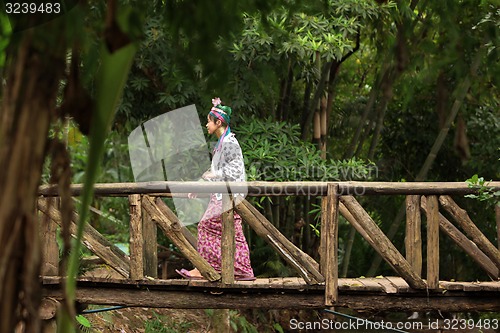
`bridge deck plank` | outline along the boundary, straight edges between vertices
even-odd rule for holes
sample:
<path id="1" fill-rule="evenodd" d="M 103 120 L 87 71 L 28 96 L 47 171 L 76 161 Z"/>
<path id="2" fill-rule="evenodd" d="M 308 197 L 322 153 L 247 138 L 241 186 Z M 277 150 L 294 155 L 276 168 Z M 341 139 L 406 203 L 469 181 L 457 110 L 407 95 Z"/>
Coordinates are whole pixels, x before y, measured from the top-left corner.
<path id="1" fill-rule="evenodd" d="M 410 291 L 410 287 L 406 281 L 403 278 L 399 277 L 386 277 L 384 278 L 391 282 L 391 284 L 395 286 L 396 287 L 398 292 L 401 293 L 409 292 Z"/>
<path id="2" fill-rule="evenodd" d="M 380 284 L 385 292 L 389 294 L 394 294 L 398 292 L 398 288 L 394 285 L 387 279 L 384 277 L 380 277 L 382 278 L 376 278 L 375 281 Z"/>
<path id="3" fill-rule="evenodd" d="M 383 290 L 382 286 L 371 278 L 357 278 L 356 280 L 360 282 L 363 286 L 364 287 L 360 289 L 363 290 L 371 291 L 378 292 L 384 291 Z"/>
<path id="4" fill-rule="evenodd" d="M 308 285 L 303 278 L 295 277 L 286 277 L 258 278 L 253 281 L 236 281 L 232 284 L 223 284 L 219 281 L 214 283 L 206 280 L 168 279 L 152 279 L 136 280 L 116 278 L 108 278 L 82 277 L 77 280 L 78 285 L 82 286 L 86 286 L 114 288 L 151 288 L 162 289 L 162 287 L 177 288 L 182 289 L 188 287 L 203 287 L 213 289 L 245 289 L 296 290 L 300 291 L 307 290 L 324 290 L 324 284 L 316 285 Z M 399 277 L 380 277 L 376 278 L 339 278 L 339 290 L 344 291 L 361 291 L 391 294 L 398 294 L 413 293 L 417 291 L 409 287 L 405 280 Z M 477 291 L 486 292 L 500 292 L 500 281 L 466 282 L 444 281 L 440 281 L 440 288 L 451 291 L 456 291 L 473 292 Z M 63 281 L 62 277 L 43 276 L 42 283 L 47 286 L 54 285 L 60 285 Z"/>

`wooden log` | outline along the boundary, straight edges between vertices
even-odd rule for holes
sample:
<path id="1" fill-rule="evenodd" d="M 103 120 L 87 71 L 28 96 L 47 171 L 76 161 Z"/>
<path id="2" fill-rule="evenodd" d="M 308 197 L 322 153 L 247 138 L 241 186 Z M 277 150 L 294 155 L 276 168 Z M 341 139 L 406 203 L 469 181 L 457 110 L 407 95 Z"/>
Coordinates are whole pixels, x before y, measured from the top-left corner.
<path id="1" fill-rule="evenodd" d="M 171 182 L 163 181 L 153 182 L 121 183 L 95 184 L 95 196 L 127 196 L 131 194 L 145 194 L 172 193 L 171 188 L 175 189 L 175 193 L 216 193 L 225 191 L 228 185 L 234 194 L 241 190 L 244 194 L 248 189 L 248 196 L 288 196 L 293 195 L 326 196 L 328 182 L 262 182 L 258 181 L 248 182 L 199 182 L 193 181 L 187 182 L 175 181 Z M 421 195 L 454 194 L 460 195 L 477 193 L 478 189 L 470 188 L 463 182 L 366 182 L 349 181 L 345 182 L 338 182 L 340 195 L 374 195 L 378 194 L 391 195 Z M 39 189 L 39 194 L 45 196 L 58 196 L 57 185 L 41 185 Z M 74 196 L 81 195 L 83 184 L 72 184 L 69 192 Z M 500 181 L 488 182 L 487 187 L 500 191 Z"/>
<path id="2" fill-rule="evenodd" d="M 439 205 L 437 196 L 432 195 L 432 196 L 427 197 L 427 209 L 426 213 L 427 221 L 427 284 L 429 289 L 439 289 Z"/>
<path id="3" fill-rule="evenodd" d="M 245 222 L 249 224 L 257 234 L 274 247 L 280 254 L 304 279 L 309 284 L 316 284 L 324 282 L 324 278 L 319 271 L 319 266 L 317 262 L 298 248 L 278 231 L 265 217 L 246 200 L 242 200 L 240 203 L 236 204 L 235 209 Z"/>
<path id="4" fill-rule="evenodd" d="M 491 278 L 495 280 L 499 278 L 499 270 L 491 260 L 491 259 L 482 252 L 477 246 L 477 245 L 468 238 L 458 229 L 449 221 L 441 214 L 439 214 L 439 220 L 440 230 L 448 236 L 474 260 Z M 422 195 L 421 202 L 421 207 L 426 213 L 427 209 L 427 203 L 426 198 Z"/>
<path id="5" fill-rule="evenodd" d="M 235 276 L 234 273 L 235 249 L 235 232 L 233 208 L 233 195 L 229 194 L 230 195 L 223 195 L 222 210 L 222 228 L 221 245 L 222 259 L 221 268 L 222 284 L 233 284 Z"/>
<path id="6" fill-rule="evenodd" d="M 465 210 L 461 209 L 453 200 L 450 196 L 440 196 L 439 201 L 443 207 L 454 219 L 465 232 L 480 249 L 493 261 L 498 269 L 500 269 L 500 250 L 493 245 L 488 239 L 477 227 L 470 218 Z"/>
<path id="7" fill-rule="evenodd" d="M 125 289 L 114 289 L 78 286 L 76 293 L 76 300 L 80 303 L 110 305 L 125 305 L 135 307 L 195 309 L 219 308 L 242 309 L 285 309 L 324 308 L 324 295 L 317 292 L 313 293 L 296 291 L 284 293 L 280 288 L 275 292 L 251 292 L 245 288 L 246 293 L 226 291 L 222 293 L 213 294 L 208 292 L 203 288 L 188 291 L 168 290 L 150 290 L 145 288 Z M 476 312 L 480 311 L 493 312 L 500 312 L 500 302 L 498 302 L 498 294 L 490 292 L 472 293 L 449 291 L 445 293 L 435 293 L 429 294 L 424 291 L 418 294 L 412 293 L 412 297 L 398 294 L 386 294 L 362 293 L 355 291 L 340 293 L 337 306 L 363 311 L 380 313 L 380 311 L 412 311 L 423 312 L 437 310 L 449 312 Z M 43 287 L 43 295 L 53 297 L 58 300 L 63 300 L 64 294 L 62 290 Z"/>
<path id="8" fill-rule="evenodd" d="M 369 236 L 367 240 L 372 246 L 393 268 L 397 272 L 405 279 L 412 288 L 417 289 L 425 289 L 427 286 L 425 282 L 412 270 L 410 265 L 387 237 L 379 228 L 358 202 L 351 196 L 341 196 L 340 200 L 346 207 L 356 220 L 363 228 Z"/>
<path id="9" fill-rule="evenodd" d="M 60 305 L 60 302 L 53 298 L 48 297 L 44 298 L 43 298 L 40 304 L 39 311 L 39 318 L 43 320 L 47 320 L 54 319 L 56 316 L 57 310 Z"/>
<path id="10" fill-rule="evenodd" d="M 422 249 L 421 226 L 420 203 L 420 195 L 412 195 L 406 197 L 406 226 L 405 243 L 406 257 L 413 271 L 420 277 L 422 273 Z"/>
<path id="11" fill-rule="evenodd" d="M 496 225 L 497 233 L 497 237 L 498 249 L 500 249 L 500 205 L 498 202 L 495 206 Z"/>
<path id="12" fill-rule="evenodd" d="M 45 276 L 57 276 L 59 273 L 59 252 L 57 240 L 57 224 L 53 221 L 47 215 L 43 214 L 40 219 L 40 234 L 42 254 L 41 258 L 42 258 L 41 274 Z M 38 198 L 38 200 L 44 202 L 44 206 L 48 207 L 50 206 L 57 207 L 58 199 L 56 198 Z"/>
<path id="13" fill-rule="evenodd" d="M 318 250 L 320 258 L 320 263 L 319 267 L 320 269 L 320 273 L 325 277 L 326 263 L 327 257 L 326 248 L 327 250 L 326 243 L 326 237 L 327 217 L 328 197 L 326 196 L 321 199 L 321 214 L 320 237 L 320 245 Z"/>
<path id="14" fill-rule="evenodd" d="M 338 184 L 329 184 L 328 187 L 327 206 L 325 231 L 326 233 L 325 240 L 326 244 L 325 255 L 326 258 L 325 263 L 326 267 L 324 272 L 325 280 L 325 306 L 332 306 L 336 304 L 338 300 L 338 233 L 339 211 L 339 207 Z"/>
<path id="15" fill-rule="evenodd" d="M 341 214 L 356 230 L 369 244 L 374 244 L 374 243 L 370 236 L 365 230 L 363 227 L 356 219 L 342 202 L 340 200 L 339 205 L 339 209 Z"/>
<path id="16" fill-rule="evenodd" d="M 157 206 L 168 219 L 172 221 L 172 225 L 179 229 L 179 230 L 189 242 L 193 248 L 197 249 L 197 240 L 193 234 L 189 231 L 172 211 L 165 203 L 160 197 L 156 197 L 154 201 Z"/>
<path id="17" fill-rule="evenodd" d="M 143 232 L 142 213 L 141 198 L 139 194 L 133 194 L 129 196 L 130 223 L 130 227 L 129 231 L 130 235 L 130 278 L 136 280 L 142 280 L 144 277 L 144 245 Z"/>
<path id="18" fill-rule="evenodd" d="M 143 259 L 144 275 L 149 277 L 156 278 L 158 277 L 158 248 L 157 239 L 158 235 L 157 224 L 153 220 L 151 215 L 144 208 L 142 204 L 142 197 L 141 200 L 142 214 L 143 220 L 142 224 L 143 244 Z"/>
<path id="19" fill-rule="evenodd" d="M 214 268 L 203 258 L 200 255 L 192 246 L 184 236 L 181 231 L 181 226 L 177 223 L 168 219 L 162 211 L 155 203 L 152 197 L 145 195 L 143 197 L 142 204 L 144 208 L 151 216 L 153 221 L 158 224 L 158 225 L 169 239 L 175 244 L 187 259 L 199 270 L 202 275 L 210 281 L 216 281 L 221 278 L 220 274 L 216 272 Z M 169 208 L 165 206 L 163 209 Z"/>
<path id="20" fill-rule="evenodd" d="M 117 247 L 111 243 L 89 224 L 86 222 L 83 233 L 83 244 L 91 251 L 100 257 L 111 267 L 124 277 L 128 278 L 130 269 L 130 259 Z M 38 201 L 38 209 L 50 218 L 61 227 L 61 214 L 55 207 L 49 206 L 44 201 Z M 73 212 L 70 228 L 70 232 L 73 237 L 76 237 L 77 227 L 75 222 L 79 219 L 77 214 Z"/>

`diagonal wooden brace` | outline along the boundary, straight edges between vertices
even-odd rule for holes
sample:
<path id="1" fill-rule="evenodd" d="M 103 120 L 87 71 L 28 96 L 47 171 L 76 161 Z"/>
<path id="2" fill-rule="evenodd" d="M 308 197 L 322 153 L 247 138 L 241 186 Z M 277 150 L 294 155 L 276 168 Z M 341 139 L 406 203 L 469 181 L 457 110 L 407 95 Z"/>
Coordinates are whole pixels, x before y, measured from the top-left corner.
<path id="1" fill-rule="evenodd" d="M 155 200 L 151 197 L 147 195 L 144 195 L 142 201 L 143 208 L 148 212 L 154 222 L 158 224 L 158 225 L 169 239 L 175 244 L 188 260 L 199 270 L 202 275 L 210 281 L 215 281 L 220 280 L 221 276 L 196 250 L 182 232 L 182 224 L 175 215 L 161 199 Z"/>
<path id="2" fill-rule="evenodd" d="M 89 224 L 86 223 L 83 234 L 83 244 L 91 251 L 100 257 L 107 264 L 127 279 L 129 277 L 130 267 L 130 259 L 117 247 L 111 243 Z M 61 215 L 60 211 L 53 206 L 47 204 L 47 202 L 42 200 L 38 200 L 38 208 L 42 213 L 46 215 L 62 228 Z M 78 222 L 79 218 L 78 214 L 73 213 L 70 228 L 70 232 L 74 238 L 76 234 L 77 228 L 76 222 Z"/>
<path id="3" fill-rule="evenodd" d="M 345 206 L 359 224 L 362 229 L 369 237 L 365 238 L 370 244 L 394 269 L 397 272 L 405 279 L 412 288 L 419 289 L 426 289 L 427 285 L 420 277 L 417 273 L 413 271 L 410 265 L 388 238 L 379 228 L 369 215 L 357 201 L 354 197 L 349 195 L 350 196 L 341 196 L 340 199 L 341 203 Z"/>
<path id="4" fill-rule="evenodd" d="M 319 271 L 319 264 L 312 258 L 298 248 L 284 236 L 256 209 L 246 200 L 243 200 L 234 207 L 243 220 L 251 226 L 255 232 L 277 250 L 280 255 L 301 275 L 308 284 L 317 284 L 322 283 L 326 280 Z"/>

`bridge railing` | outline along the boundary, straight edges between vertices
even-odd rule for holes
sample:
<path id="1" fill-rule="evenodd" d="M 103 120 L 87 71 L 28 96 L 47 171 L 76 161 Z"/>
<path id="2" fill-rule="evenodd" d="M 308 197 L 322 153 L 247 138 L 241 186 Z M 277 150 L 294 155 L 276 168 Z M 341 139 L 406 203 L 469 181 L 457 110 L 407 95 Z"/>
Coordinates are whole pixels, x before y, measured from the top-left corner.
<path id="1" fill-rule="evenodd" d="M 231 206 L 242 216 L 244 222 L 248 223 L 258 235 L 267 241 L 297 272 L 309 284 L 325 284 L 325 305 L 334 305 L 338 298 L 338 239 L 339 215 L 343 216 L 395 271 L 401 277 L 414 289 L 439 289 L 439 232 L 446 234 L 461 248 L 493 279 L 499 279 L 500 261 L 500 252 L 471 220 L 467 213 L 454 202 L 450 195 L 464 195 L 478 192 L 464 183 L 436 182 L 400 183 L 382 182 L 252 182 L 245 183 L 150 182 L 142 183 L 95 184 L 95 196 L 128 196 L 130 209 L 130 256 L 126 255 L 89 225 L 84 229 L 84 244 L 124 277 L 136 280 L 144 279 L 145 275 L 156 276 L 156 229 L 157 225 L 208 280 L 229 284 L 234 283 L 234 227 Z M 247 201 L 233 202 L 231 195 L 224 195 L 223 204 L 227 209 L 223 217 L 222 252 L 222 273 L 217 272 L 196 252 L 196 240 L 160 198 L 171 195 L 171 188 L 175 188 L 175 193 L 213 193 L 226 192 L 229 186 L 234 193 L 246 191 L 249 196 L 322 196 L 320 255 L 319 263 L 298 248 L 284 236 L 256 209 Z M 367 195 L 405 195 L 406 229 L 404 256 L 394 245 L 355 198 Z M 61 212 L 49 201 L 58 195 L 56 186 L 41 186 L 38 209 L 52 221 L 62 226 Z M 426 221 L 426 240 L 427 256 L 426 278 L 422 278 L 422 220 Z M 42 226 L 47 237 L 56 231 L 51 222 L 45 221 Z M 73 211 L 69 231 L 74 234 L 78 217 Z M 82 185 L 71 185 L 71 196 L 78 196 L 82 190 Z M 489 182 L 488 187 L 500 190 L 500 182 Z M 44 273 L 56 276 L 49 268 L 57 264 L 57 257 Z M 442 208 L 453 220 L 454 224 L 439 212 Z M 47 249 L 53 246 L 54 241 L 45 240 Z M 497 235 L 500 228 L 497 221 Z"/>

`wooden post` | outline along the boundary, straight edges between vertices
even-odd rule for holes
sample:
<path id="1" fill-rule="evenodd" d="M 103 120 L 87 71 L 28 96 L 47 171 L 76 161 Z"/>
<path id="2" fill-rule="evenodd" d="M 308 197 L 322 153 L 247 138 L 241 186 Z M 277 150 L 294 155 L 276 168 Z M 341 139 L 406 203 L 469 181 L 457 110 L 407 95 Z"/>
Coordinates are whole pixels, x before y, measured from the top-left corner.
<path id="1" fill-rule="evenodd" d="M 406 258 L 415 273 L 420 277 L 422 273 L 422 250 L 421 227 L 420 200 L 420 195 L 410 195 L 406 197 L 406 231 L 405 242 Z"/>
<path id="2" fill-rule="evenodd" d="M 498 248 L 500 251 L 500 203 L 497 203 L 495 206 L 496 225 L 497 233 L 497 238 Z"/>
<path id="3" fill-rule="evenodd" d="M 339 207 L 338 184 L 328 184 L 327 207 L 327 215 L 325 221 L 325 230 L 326 234 L 325 239 L 326 244 L 325 247 L 325 269 L 324 273 L 325 279 L 325 306 L 331 306 L 335 305 L 338 299 L 338 231 L 339 211 Z"/>
<path id="4" fill-rule="evenodd" d="M 234 274 L 235 238 L 234 213 L 233 208 L 234 203 L 232 194 L 223 194 L 222 205 L 222 226 L 221 249 L 222 258 L 221 261 L 221 279 L 223 284 L 233 284 L 235 276 Z M 215 309 L 212 323 L 215 332 L 231 332 L 230 317 L 230 309 Z"/>
<path id="5" fill-rule="evenodd" d="M 57 224 L 50 219 L 48 215 L 42 214 L 39 219 L 40 223 L 40 236 L 42 253 L 41 258 L 42 262 L 41 269 L 41 276 L 59 276 L 59 251 L 57 241 Z M 59 302 L 51 299 L 43 298 L 39 310 L 39 314 L 42 321 L 42 333 L 56 333 L 57 327 L 55 316 Z M 42 197 L 37 200 L 42 201 L 42 205 L 47 207 L 51 206 L 56 207 L 58 204 L 58 198 L 42 198 Z"/>
<path id="6" fill-rule="evenodd" d="M 233 197 L 232 193 L 227 195 L 223 195 L 222 210 L 222 234 L 221 243 L 222 263 L 221 268 L 222 284 L 230 284 L 234 283 L 234 277 L 235 279 L 234 270 L 235 248 L 235 232 L 233 208 Z"/>
<path id="7" fill-rule="evenodd" d="M 144 205 L 142 203 L 144 196 L 141 200 L 141 206 L 143 210 L 142 214 L 143 220 L 142 227 L 143 241 L 143 259 L 144 275 L 150 277 L 157 278 L 158 274 L 158 258 L 157 235 L 157 226 L 148 211 L 144 209 Z"/>
<path id="8" fill-rule="evenodd" d="M 341 196 L 340 200 L 345 206 L 369 237 L 366 239 L 372 246 L 393 268 L 397 272 L 405 279 L 412 288 L 419 289 L 425 289 L 427 286 L 425 282 L 413 271 L 410 265 L 387 237 L 380 229 L 368 214 L 356 200 L 351 196 Z"/>
<path id="9" fill-rule="evenodd" d="M 427 197 L 427 209 L 426 213 L 427 221 L 427 283 L 429 289 L 439 289 L 439 208 L 437 195 L 432 195 Z"/>
<path id="10" fill-rule="evenodd" d="M 320 257 L 320 273 L 325 276 L 326 267 L 327 253 L 326 254 L 327 246 L 326 238 L 327 218 L 328 196 L 323 196 L 321 203 L 321 216 L 320 239 L 319 253 Z"/>
<path id="11" fill-rule="evenodd" d="M 483 268 L 492 279 L 497 280 L 499 277 L 499 270 L 491 260 L 488 256 L 487 256 L 468 238 L 457 228 L 441 214 L 439 212 L 439 218 L 440 230 L 448 236 L 474 260 L 479 266 Z M 426 198 L 423 195 L 421 198 L 421 206 L 424 211 L 427 212 Z"/>
<path id="12" fill-rule="evenodd" d="M 465 210 L 461 209 L 453 200 L 452 198 L 446 195 L 444 195 L 439 197 L 439 201 L 445 210 L 448 211 L 459 225 L 465 232 L 484 253 L 494 262 L 496 266 L 500 269 L 500 250 L 493 245 L 488 239 L 477 227 L 470 218 Z"/>
<path id="13" fill-rule="evenodd" d="M 40 220 L 40 234 L 42 253 L 42 263 L 41 272 L 42 276 L 57 276 L 59 273 L 59 251 L 57 241 L 57 224 L 44 214 Z M 42 206 L 47 207 L 51 206 L 56 207 L 58 202 L 58 198 L 40 198 L 38 199 Z"/>
<path id="14" fill-rule="evenodd" d="M 142 213 L 141 198 L 139 194 L 133 194 L 129 196 L 130 222 L 130 278 L 136 280 L 140 280 L 144 278 L 144 240 L 142 232 L 143 228 Z"/>

